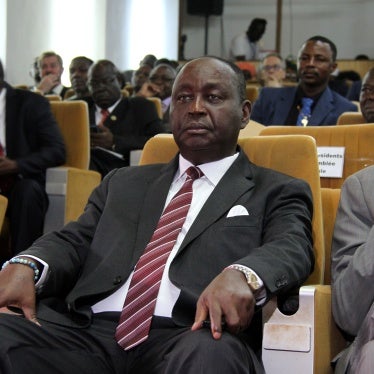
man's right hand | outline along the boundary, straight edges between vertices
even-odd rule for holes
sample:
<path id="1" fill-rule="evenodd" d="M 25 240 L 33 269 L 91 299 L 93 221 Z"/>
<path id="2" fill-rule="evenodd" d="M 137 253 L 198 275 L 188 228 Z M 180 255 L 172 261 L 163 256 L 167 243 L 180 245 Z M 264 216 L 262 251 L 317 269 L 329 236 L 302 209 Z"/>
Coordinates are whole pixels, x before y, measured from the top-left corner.
<path id="1" fill-rule="evenodd" d="M 7 307 L 14 307 L 19 309 L 23 314 L 25 318 L 39 325 L 40 325 L 36 318 L 35 292 L 34 271 L 29 267 L 22 264 L 8 264 L 5 268 L 0 271 L 0 313 L 8 313 L 15 314 Z"/>
<path id="2" fill-rule="evenodd" d="M 49 92 L 56 86 L 60 83 L 59 77 L 57 75 L 53 74 L 49 74 L 49 75 L 44 76 L 37 87 L 38 90 L 45 94 Z"/>

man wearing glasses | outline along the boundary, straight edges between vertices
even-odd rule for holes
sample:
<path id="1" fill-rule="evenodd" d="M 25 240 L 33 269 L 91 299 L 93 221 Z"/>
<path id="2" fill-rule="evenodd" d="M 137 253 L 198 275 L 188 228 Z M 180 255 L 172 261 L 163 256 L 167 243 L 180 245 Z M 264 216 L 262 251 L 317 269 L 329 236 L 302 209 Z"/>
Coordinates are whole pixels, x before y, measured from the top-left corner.
<path id="1" fill-rule="evenodd" d="M 285 63 L 282 57 L 277 53 L 268 53 L 262 60 L 260 64 L 259 76 L 259 80 L 262 86 L 267 87 L 283 87 L 283 81 L 286 75 L 285 68 Z"/>

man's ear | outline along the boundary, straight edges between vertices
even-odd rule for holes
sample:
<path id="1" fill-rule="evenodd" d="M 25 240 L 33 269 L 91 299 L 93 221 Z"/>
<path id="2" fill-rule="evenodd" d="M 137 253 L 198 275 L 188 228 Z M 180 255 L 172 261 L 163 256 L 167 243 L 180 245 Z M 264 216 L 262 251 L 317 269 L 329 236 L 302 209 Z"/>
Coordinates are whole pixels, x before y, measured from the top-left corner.
<path id="1" fill-rule="evenodd" d="M 241 120 L 242 124 L 241 126 L 242 130 L 246 126 L 250 119 L 250 117 L 252 106 L 251 102 L 249 100 L 245 100 L 242 105 L 242 116 Z"/>

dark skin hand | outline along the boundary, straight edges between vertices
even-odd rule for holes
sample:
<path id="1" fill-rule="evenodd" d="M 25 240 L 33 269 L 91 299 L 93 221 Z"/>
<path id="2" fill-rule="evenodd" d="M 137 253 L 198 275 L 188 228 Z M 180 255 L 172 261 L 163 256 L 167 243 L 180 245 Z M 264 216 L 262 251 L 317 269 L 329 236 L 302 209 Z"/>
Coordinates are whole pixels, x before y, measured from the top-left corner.
<path id="1" fill-rule="evenodd" d="M 18 172 L 18 166 L 16 161 L 10 159 L 5 156 L 0 156 L 0 175 L 2 175 L 13 174 Z"/>
<path id="2" fill-rule="evenodd" d="M 96 133 L 91 133 L 90 138 L 91 136 L 91 147 L 96 147 L 96 146 L 108 149 L 111 149 L 114 143 L 114 138 L 113 134 L 110 130 L 110 129 L 102 125 L 97 125 L 99 131 Z"/>
<path id="3" fill-rule="evenodd" d="M 25 318 L 36 324 L 40 325 L 36 318 L 35 295 L 34 272 L 30 267 L 19 264 L 10 264 L 0 272 L 0 313 L 16 314 L 8 309 L 10 306 L 18 308 L 23 312 Z"/>
<path id="4" fill-rule="evenodd" d="M 237 270 L 233 269 L 226 269 L 217 276 L 207 287 L 202 293 L 198 299 L 195 317 L 195 321 L 191 328 L 193 332 L 203 327 L 203 321 L 210 320 L 210 327 L 212 335 L 214 339 L 220 339 L 222 335 L 222 322 L 225 322 L 225 329 L 235 335 L 249 327 L 253 316 L 256 302 L 254 296 L 247 283 L 244 274 Z"/>

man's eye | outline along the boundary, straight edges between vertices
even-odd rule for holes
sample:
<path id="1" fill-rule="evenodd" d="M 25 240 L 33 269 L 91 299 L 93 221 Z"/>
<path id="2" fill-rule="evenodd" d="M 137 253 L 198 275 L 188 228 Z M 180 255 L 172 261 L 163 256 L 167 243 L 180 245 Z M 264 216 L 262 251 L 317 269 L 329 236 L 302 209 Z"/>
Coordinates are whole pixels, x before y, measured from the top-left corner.
<path id="1" fill-rule="evenodd" d="M 221 97 L 218 96 L 213 94 L 209 94 L 211 95 L 208 95 L 208 98 L 210 102 L 219 102 L 221 101 Z"/>
<path id="2" fill-rule="evenodd" d="M 191 100 L 191 96 L 190 95 L 186 95 L 182 94 L 184 95 L 179 95 L 177 98 L 178 101 L 183 102 L 189 101 Z"/>

